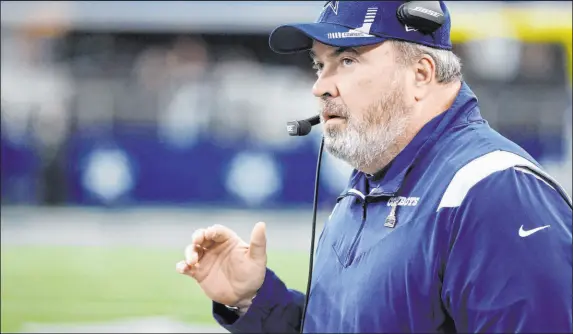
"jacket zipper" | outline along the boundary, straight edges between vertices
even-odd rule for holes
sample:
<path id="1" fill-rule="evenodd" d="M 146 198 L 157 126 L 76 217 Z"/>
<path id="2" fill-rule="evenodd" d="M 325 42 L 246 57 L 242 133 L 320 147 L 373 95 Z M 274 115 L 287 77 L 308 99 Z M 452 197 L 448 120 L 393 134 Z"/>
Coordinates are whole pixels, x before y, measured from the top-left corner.
<path id="1" fill-rule="evenodd" d="M 359 228 L 349 249 L 349 251 L 344 261 L 344 265 L 346 268 L 349 264 L 349 260 L 351 255 L 356 247 L 359 238 L 365 225 L 367 204 L 366 199 L 367 196 L 358 190 L 354 189 L 349 189 L 345 194 L 338 197 L 337 201 L 338 201 L 347 196 L 353 196 L 359 198 L 361 203 L 362 211 L 362 217 L 361 224 Z"/>
<path id="2" fill-rule="evenodd" d="M 374 188 L 370 193 L 367 197 L 366 195 L 365 201 L 368 201 L 369 198 L 375 200 L 381 198 L 388 197 L 388 200 L 389 199 L 396 196 L 397 192 L 392 193 L 386 192 L 376 192 L 377 188 Z M 397 208 L 397 202 L 396 204 L 392 206 L 391 210 L 388 216 L 386 217 L 384 225 L 385 227 L 394 228 L 397 222 L 396 214 Z"/>
<path id="3" fill-rule="evenodd" d="M 345 194 L 340 196 L 337 198 L 337 202 L 339 201 L 343 198 L 349 195 L 351 195 L 360 199 L 362 206 L 362 220 L 364 221 L 366 218 L 366 197 L 368 197 L 358 190 L 354 189 L 349 189 Z"/>
<path id="4" fill-rule="evenodd" d="M 364 195 L 363 193 L 358 190 L 354 189 L 350 189 L 345 193 L 337 198 L 337 202 L 343 198 L 347 196 L 353 196 L 359 198 L 361 202 L 362 210 L 362 217 L 361 224 L 354 238 L 353 242 L 350 247 L 349 251 L 345 259 L 345 267 L 351 264 L 349 262 L 351 256 L 354 252 L 356 248 L 364 227 L 365 225 L 367 214 L 367 206 L 368 202 L 381 198 L 387 197 L 389 198 L 394 197 L 397 193 L 390 193 L 384 192 L 380 193 L 376 193 L 376 187 L 368 195 Z M 396 225 L 396 219 L 395 212 L 396 214 L 397 205 L 394 205 L 391 210 L 390 214 L 386 217 L 384 226 L 392 228 Z"/>
<path id="5" fill-rule="evenodd" d="M 365 215 L 363 212 L 363 218 L 360 225 L 359 229 L 356 234 L 354 238 L 353 242 L 350 247 L 347 255 L 345 259 L 345 267 L 349 266 L 350 264 L 350 258 L 353 253 L 354 253 L 356 246 L 357 248 L 358 241 L 361 235 L 366 222 Z M 363 210 L 365 213 L 365 203 L 367 202 L 363 202 Z"/>

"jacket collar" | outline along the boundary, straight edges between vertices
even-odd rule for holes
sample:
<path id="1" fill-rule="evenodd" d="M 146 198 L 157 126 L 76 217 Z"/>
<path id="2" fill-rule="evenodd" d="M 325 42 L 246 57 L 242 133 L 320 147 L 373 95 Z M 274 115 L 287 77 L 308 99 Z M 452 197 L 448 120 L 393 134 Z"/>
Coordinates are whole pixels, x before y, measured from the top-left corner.
<path id="1" fill-rule="evenodd" d="M 367 188 L 372 188 L 371 195 L 378 195 L 395 196 L 398 192 L 408 172 L 421 157 L 431 149 L 442 134 L 447 130 L 457 125 L 475 121 L 483 121 L 477 106 L 478 101 L 476 96 L 466 83 L 463 81 L 461 87 L 451 107 L 425 124 L 412 140 L 394 159 L 387 167 L 373 175 L 369 175 L 360 171 L 354 170 L 349 185 L 345 192 L 352 187 L 367 195 Z M 362 182 L 358 182 L 364 177 L 367 179 Z"/>

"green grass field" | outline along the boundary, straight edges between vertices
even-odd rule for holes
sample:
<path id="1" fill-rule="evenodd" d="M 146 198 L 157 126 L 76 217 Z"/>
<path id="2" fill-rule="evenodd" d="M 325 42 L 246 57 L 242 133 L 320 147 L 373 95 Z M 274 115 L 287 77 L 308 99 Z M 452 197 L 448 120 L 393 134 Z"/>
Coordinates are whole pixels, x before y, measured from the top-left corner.
<path id="1" fill-rule="evenodd" d="M 1 255 L 1 332 L 18 332 L 26 322 L 42 323 L 89 322 L 116 320 L 126 317 L 170 316 L 189 323 L 214 324 L 211 315 L 210 302 L 191 278 L 176 273 L 174 264 L 182 258 L 182 251 L 144 248 L 106 248 L 102 247 L 50 246 L 33 247 L 27 246 L 2 246 Z M 302 252 L 269 252 L 269 266 L 292 288 L 304 290 L 306 285 L 308 262 L 308 255 Z"/>

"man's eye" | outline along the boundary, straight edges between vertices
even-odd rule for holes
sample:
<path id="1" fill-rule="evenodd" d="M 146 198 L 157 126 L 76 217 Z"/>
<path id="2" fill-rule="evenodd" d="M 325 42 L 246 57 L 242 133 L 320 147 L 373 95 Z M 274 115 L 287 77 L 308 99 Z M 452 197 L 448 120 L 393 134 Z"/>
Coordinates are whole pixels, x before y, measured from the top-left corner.
<path id="1" fill-rule="evenodd" d="M 322 70 L 323 66 L 322 64 L 318 63 L 313 63 L 313 64 L 312 68 L 316 71 L 318 71 Z"/>
<path id="2" fill-rule="evenodd" d="M 343 58 L 342 61 L 343 65 L 348 66 L 352 65 L 353 63 L 354 65 L 354 60 L 353 60 L 349 58 Z"/>

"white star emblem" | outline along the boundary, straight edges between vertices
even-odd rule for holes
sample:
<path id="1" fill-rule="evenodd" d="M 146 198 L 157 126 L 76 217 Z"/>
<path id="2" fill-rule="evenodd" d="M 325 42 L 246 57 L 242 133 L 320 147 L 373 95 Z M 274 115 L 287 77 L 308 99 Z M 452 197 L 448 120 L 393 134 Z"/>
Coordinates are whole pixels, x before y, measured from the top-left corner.
<path id="1" fill-rule="evenodd" d="M 405 28 L 406 32 L 415 31 L 419 31 L 415 28 L 411 27 L 407 25 L 405 25 Z"/>
<path id="2" fill-rule="evenodd" d="M 324 9 L 327 9 L 325 8 L 330 7 L 335 14 L 336 16 L 338 13 L 339 1 L 329 1 L 324 5 Z"/>

